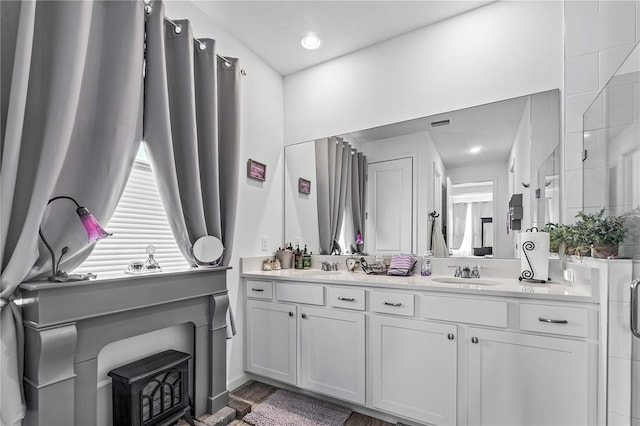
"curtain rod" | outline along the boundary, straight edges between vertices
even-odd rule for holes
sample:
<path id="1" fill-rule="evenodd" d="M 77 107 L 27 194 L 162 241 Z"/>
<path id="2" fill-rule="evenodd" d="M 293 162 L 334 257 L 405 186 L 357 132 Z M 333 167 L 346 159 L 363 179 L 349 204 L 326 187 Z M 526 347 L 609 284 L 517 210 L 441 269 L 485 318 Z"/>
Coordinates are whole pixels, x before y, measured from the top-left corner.
<path id="1" fill-rule="evenodd" d="M 181 33 L 182 29 L 181 25 L 170 19 L 165 16 L 164 20 L 174 26 L 174 32 L 177 34 Z M 216 54 L 216 56 L 224 62 L 226 67 L 231 67 L 232 64 L 230 60 L 222 55 Z M 147 14 L 151 13 L 152 7 L 151 0 L 144 0 L 145 6 L 145 10 Z M 198 42 L 200 50 L 206 50 L 206 42 L 203 41 L 197 38 L 193 37 L 194 41 Z M 245 77 L 247 74 L 244 69 L 240 69 L 240 74 Z"/>

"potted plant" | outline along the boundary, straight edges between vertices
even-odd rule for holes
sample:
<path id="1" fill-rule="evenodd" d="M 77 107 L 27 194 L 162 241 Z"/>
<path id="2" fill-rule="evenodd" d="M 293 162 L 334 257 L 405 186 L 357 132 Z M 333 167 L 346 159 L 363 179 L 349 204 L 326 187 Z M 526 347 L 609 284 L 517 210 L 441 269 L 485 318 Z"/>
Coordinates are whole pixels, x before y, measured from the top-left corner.
<path id="1" fill-rule="evenodd" d="M 549 249 L 549 253 L 559 253 L 560 244 L 564 242 L 562 236 L 562 225 L 555 223 L 546 223 L 541 231 L 549 233 L 550 244 Z"/>
<path id="2" fill-rule="evenodd" d="M 590 247 L 592 256 L 596 258 L 606 258 L 609 256 L 617 254 L 619 243 L 623 241 L 626 233 L 623 217 L 605 214 L 605 208 L 602 208 L 599 212 L 591 213 L 580 212 L 575 216 L 581 219 L 572 226 L 575 240 L 577 247 Z"/>
<path id="3" fill-rule="evenodd" d="M 577 255 L 582 256 L 590 254 L 590 247 L 584 244 L 573 226 L 553 223 L 547 223 L 542 230 L 550 234 L 550 252 L 554 253 L 556 252 L 561 255 Z"/>

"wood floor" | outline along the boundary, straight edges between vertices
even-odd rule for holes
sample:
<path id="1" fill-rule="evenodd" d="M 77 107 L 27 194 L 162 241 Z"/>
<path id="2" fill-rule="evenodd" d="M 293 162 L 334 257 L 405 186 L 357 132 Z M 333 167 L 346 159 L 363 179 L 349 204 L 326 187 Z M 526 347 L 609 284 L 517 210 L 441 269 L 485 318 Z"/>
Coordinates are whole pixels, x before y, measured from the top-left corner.
<path id="1" fill-rule="evenodd" d="M 233 408 L 247 406 L 247 404 L 251 406 L 255 405 L 261 402 L 277 390 L 278 388 L 270 385 L 255 381 L 251 381 L 230 393 L 230 401 L 229 405 Z M 353 412 L 345 424 L 345 426 L 394 426 L 393 424 L 364 415 L 359 413 Z M 250 425 L 249 423 L 236 419 L 229 424 L 232 426 Z"/>

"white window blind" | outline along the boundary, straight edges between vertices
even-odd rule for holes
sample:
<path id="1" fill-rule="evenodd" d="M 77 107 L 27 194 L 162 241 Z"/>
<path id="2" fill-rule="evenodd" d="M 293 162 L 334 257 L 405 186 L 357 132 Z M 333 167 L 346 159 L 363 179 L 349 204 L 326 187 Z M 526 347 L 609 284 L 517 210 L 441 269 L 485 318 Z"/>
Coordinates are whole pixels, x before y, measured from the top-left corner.
<path id="1" fill-rule="evenodd" d="M 136 260 L 144 261 L 148 258 L 146 247 L 151 244 L 157 248 L 154 257 L 163 269 L 180 267 L 189 268 L 188 263 L 182 255 L 176 243 L 168 223 L 167 217 L 160 199 L 154 175 L 142 146 L 141 146 L 125 189 L 117 207 L 108 225 L 104 226 L 107 231 L 113 233 L 112 236 L 98 241 L 92 253 L 76 271 L 81 273 L 92 272 L 97 274 L 104 273 L 122 272 L 126 270 L 130 262 Z"/>

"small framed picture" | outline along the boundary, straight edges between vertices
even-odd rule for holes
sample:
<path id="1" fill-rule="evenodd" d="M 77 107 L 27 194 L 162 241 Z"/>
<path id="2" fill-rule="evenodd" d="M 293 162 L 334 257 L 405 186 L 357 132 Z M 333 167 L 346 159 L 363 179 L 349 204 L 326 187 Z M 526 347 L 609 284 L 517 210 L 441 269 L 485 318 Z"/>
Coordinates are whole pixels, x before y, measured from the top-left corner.
<path id="1" fill-rule="evenodd" d="M 262 181 L 266 181 L 266 165 L 251 159 L 249 159 L 247 165 L 247 177 Z"/>
<path id="2" fill-rule="evenodd" d="M 303 178 L 299 178 L 298 185 L 298 189 L 299 193 L 306 194 L 310 194 L 311 190 L 311 181 Z"/>

